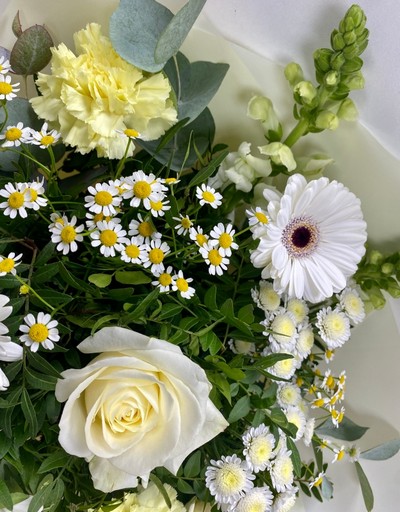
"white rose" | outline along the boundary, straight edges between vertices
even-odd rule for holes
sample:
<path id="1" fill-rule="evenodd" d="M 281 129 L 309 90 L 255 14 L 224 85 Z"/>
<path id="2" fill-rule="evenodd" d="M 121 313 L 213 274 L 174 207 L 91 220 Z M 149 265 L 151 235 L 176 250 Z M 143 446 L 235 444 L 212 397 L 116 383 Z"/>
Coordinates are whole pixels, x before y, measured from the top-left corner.
<path id="1" fill-rule="evenodd" d="M 95 488 L 105 492 L 137 486 L 139 476 L 146 485 L 151 470 L 162 465 L 175 474 L 188 454 L 214 437 L 225 429 L 228 424 L 209 398 L 211 386 L 203 370 L 183 354 L 178 347 L 163 340 L 154 339 L 121 327 L 106 327 L 82 342 L 78 347 L 84 353 L 101 353 L 84 368 L 67 370 L 62 373 L 63 379 L 57 382 L 56 397 L 61 402 L 66 401 L 60 422 L 59 442 L 68 453 L 87 459 Z"/>

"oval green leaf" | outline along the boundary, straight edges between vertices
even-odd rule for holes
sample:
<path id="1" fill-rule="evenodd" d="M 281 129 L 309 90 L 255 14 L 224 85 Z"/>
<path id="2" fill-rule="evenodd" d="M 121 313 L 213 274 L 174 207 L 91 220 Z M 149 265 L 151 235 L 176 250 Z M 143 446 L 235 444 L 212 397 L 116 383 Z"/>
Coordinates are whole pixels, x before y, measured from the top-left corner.
<path id="1" fill-rule="evenodd" d="M 50 61 L 51 57 L 51 53 L 50 49 L 53 45 L 52 38 L 46 29 L 40 25 L 34 25 L 21 33 L 14 45 L 11 51 L 10 59 L 10 63 L 14 72 L 20 75 L 32 75 L 37 73 L 43 69 Z"/>

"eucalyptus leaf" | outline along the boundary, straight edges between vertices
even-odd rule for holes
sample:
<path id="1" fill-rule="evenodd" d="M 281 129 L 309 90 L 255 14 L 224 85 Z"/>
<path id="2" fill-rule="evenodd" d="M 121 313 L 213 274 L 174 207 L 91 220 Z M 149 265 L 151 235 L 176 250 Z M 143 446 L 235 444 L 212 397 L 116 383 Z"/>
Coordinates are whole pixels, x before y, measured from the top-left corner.
<path id="1" fill-rule="evenodd" d="M 322 481 L 321 488 L 321 492 L 324 499 L 328 500 L 332 499 L 333 495 L 333 485 L 331 481 L 325 476 L 324 476 Z"/>
<path id="2" fill-rule="evenodd" d="M 12 30 L 14 34 L 17 38 L 21 36 L 22 32 L 23 32 L 22 27 L 20 20 L 19 10 L 18 10 L 13 20 L 12 25 Z"/>
<path id="3" fill-rule="evenodd" d="M 50 49 L 53 45 L 52 38 L 46 29 L 40 25 L 35 25 L 25 30 L 20 34 L 11 51 L 10 59 L 10 63 L 14 72 L 20 75 L 32 75 L 37 73 L 43 69 L 50 61 L 51 57 L 51 53 Z"/>
<path id="4" fill-rule="evenodd" d="M 389 441 L 370 449 L 365 451 L 361 453 L 360 457 L 364 459 L 371 460 L 385 460 L 390 458 L 397 454 L 400 449 L 400 439 L 394 439 Z"/>
<path id="5" fill-rule="evenodd" d="M 351 420 L 345 416 L 339 426 L 335 427 L 330 419 L 326 420 L 323 424 L 316 429 L 316 433 L 319 435 L 326 435 L 334 438 L 343 440 L 348 441 L 354 441 L 362 437 L 368 429 L 368 427 L 363 427 L 356 424 Z"/>
<path id="6" fill-rule="evenodd" d="M 374 498 L 372 489 L 366 476 L 359 462 L 355 461 L 355 466 L 357 474 L 360 484 L 365 505 L 368 512 L 373 511 L 374 502 Z"/>

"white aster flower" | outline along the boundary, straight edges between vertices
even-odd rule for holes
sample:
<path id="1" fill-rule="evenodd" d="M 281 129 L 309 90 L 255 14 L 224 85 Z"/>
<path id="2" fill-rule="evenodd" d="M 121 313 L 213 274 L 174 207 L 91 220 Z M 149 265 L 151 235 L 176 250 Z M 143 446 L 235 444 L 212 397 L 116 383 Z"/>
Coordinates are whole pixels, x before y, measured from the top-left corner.
<path id="1" fill-rule="evenodd" d="M 293 468 L 293 464 L 290 456 L 291 452 L 284 448 L 281 448 L 277 454 L 276 458 L 273 461 L 270 468 L 270 473 L 273 487 L 279 492 L 283 492 L 292 488 L 294 477 Z"/>
<path id="2" fill-rule="evenodd" d="M 222 223 L 218 223 L 218 225 L 213 228 L 210 233 L 210 238 L 209 243 L 215 247 L 220 247 L 222 256 L 230 257 L 232 254 L 232 249 L 234 250 L 238 249 L 238 244 L 234 241 L 234 237 L 235 231 L 230 223 L 226 226 Z"/>
<path id="3" fill-rule="evenodd" d="M 0 57 L 0 73 L 5 75 L 11 71 L 11 66 L 9 61 L 4 55 Z"/>
<path id="4" fill-rule="evenodd" d="M 7 257 L 3 256 L 0 256 L 0 277 L 5 275 L 8 274 L 16 275 L 16 268 L 21 262 L 22 261 L 18 261 L 22 258 L 22 253 L 18 255 L 17 256 L 14 252 L 10 252 Z"/>
<path id="5" fill-rule="evenodd" d="M 149 244 L 151 240 L 154 240 L 162 237 L 161 233 L 157 232 L 157 231 L 153 224 L 151 220 L 144 219 L 140 213 L 138 215 L 138 219 L 131 220 L 128 227 L 128 235 L 132 235 L 135 236 L 139 235 L 143 237 L 145 243 Z"/>
<path id="6" fill-rule="evenodd" d="M 211 460 L 206 472 L 206 485 L 212 495 L 219 504 L 228 504 L 233 505 L 253 487 L 252 480 L 256 477 L 251 474 L 246 465 L 239 457 L 234 455 L 230 456 L 222 456 L 219 461 Z"/>
<path id="7" fill-rule="evenodd" d="M 27 183 L 7 183 L 4 188 L 0 190 L 0 196 L 4 197 L 7 201 L 0 203 L 0 208 L 4 209 L 4 215 L 9 216 L 13 219 L 19 214 L 23 218 L 27 218 L 27 213 L 26 209 L 31 207 L 30 194 L 27 193 Z"/>
<path id="8" fill-rule="evenodd" d="M 180 269 L 177 274 L 173 277 L 172 290 L 174 291 L 178 291 L 183 298 L 190 299 L 195 293 L 195 289 L 188 284 L 193 282 L 193 278 L 185 278 L 182 271 Z"/>
<path id="9" fill-rule="evenodd" d="M 257 304 L 258 307 L 266 312 L 272 312 L 276 311 L 279 307 L 281 302 L 281 298 L 273 288 L 272 282 L 262 280 L 264 281 L 259 281 L 259 289 L 252 289 L 251 293 L 253 301 Z"/>
<path id="10" fill-rule="evenodd" d="M 57 328 L 58 322 L 52 319 L 50 315 L 42 312 L 39 312 L 36 319 L 33 314 L 30 313 L 24 317 L 25 326 L 23 323 L 19 328 L 19 330 L 24 333 L 20 338 L 21 342 L 30 348 L 32 352 L 36 352 L 40 346 L 50 350 L 54 348 L 54 343 L 59 341 L 60 337 Z"/>
<path id="11" fill-rule="evenodd" d="M 359 201 L 343 184 L 323 178 L 307 183 L 303 176 L 296 174 L 289 178 L 284 194 L 279 200 L 271 200 L 268 205 L 269 222 L 266 229 L 266 234 L 261 236 L 258 248 L 251 253 L 251 261 L 256 268 L 263 268 L 262 278 L 273 278 L 275 290 L 279 293 L 287 292 L 289 297 L 302 298 L 313 303 L 319 302 L 342 290 L 346 285 L 347 279 L 357 270 L 357 266 L 365 252 L 366 225 L 363 219 Z"/>
<path id="12" fill-rule="evenodd" d="M 9 75 L 5 75 L 1 73 L 0 74 L 0 100 L 5 100 L 10 101 L 17 96 L 16 92 L 17 92 L 21 89 L 17 86 L 21 85 L 19 83 L 13 84 L 11 84 L 11 78 Z"/>
<path id="13" fill-rule="evenodd" d="M 225 270 L 227 270 L 227 266 L 229 263 L 229 259 L 223 256 L 221 248 L 214 248 L 209 242 L 199 248 L 199 252 L 209 266 L 208 270 L 211 275 L 222 275 Z"/>
<path id="14" fill-rule="evenodd" d="M 1 368 L 0 369 L 0 391 L 6 391 L 9 386 L 9 381 L 7 377 Z"/>
<path id="15" fill-rule="evenodd" d="M 208 235 L 204 234 L 203 230 L 204 229 L 199 226 L 195 227 L 190 227 L 189 230 L 189 235 L 190 239 L 194 241 L 199 247 L 201 247 L 207 243 L 209 239 Z"/>
<path id="16" fill-rule="evenodd" d="M 262 487 L 254 487 L 243 496 L 234 507 L 235 512 L 269 512 L 271 509 L 273 498 L 274 497 L 270 489 L 266 484 Z"/>
<path id="17" fill-rule="evenodd" d="M 24 127 L 22 122 L 18 122 L 17 125 L 12 125 L 8 126 L 3 134 L 0 134 L 0 141 L 4 140 L 2 147 L 17 147 L 24 143 L 29 142 L 29 136 L 30 130 L 28 127 Z"/>
<path id="18" fill-rule="evenodd" d="M 325 342 L 330 350 L 340 347 L 350 338 L 350 321 L 346 314 L 336 308 L 332 310 L 332 307 L 322 308 L 317 314 L 317 319 L 316 326 L 321 337 Z"/>
<path id="19" fill-rule="evenodd" d="M 142 203 L 147 210 L 151 209 L 150 201 L 156 202 L 161 200 L 162 201 L 164 197 L 164 192 L 166 188 L 156 176 L 152 173 L 148 175 L 141 170 L 135 172 L 130 176 L 125 178 L 124 183 L 128 189 L 123 194 L 124 199 L 131 199 L 130 206 L 137 207 Z"/>
<path id="20" fill-rule="evenodd" d="M 29 142 L 32 144 L 37 145 L 42 149 L 45 149 L 52 145 L 57 143 L 61 136 L 60 133 L 53 129 L 48 130 L 48 124 L 49 123 L 45 122 L 39 131 L 31 129 L 30 132 Z"/>
<path id="21" fill-rule="evenodd" d="M 177 221 L 178 223 L 175 227 L 176 230 L 178 235 L 186 235 L 190 229 L 193 225 L 193 223 L 187 215 L 184 216 L 180 214 L 179 217 L 173 217 L 173 220 Z"/>
<path id="22" fill-rule="evenodd" d="M 343 310 L 349 317 L 352 324 L 355 325 L 363 321 L 365 317 L 365 313 L 364 304 L 359 294 L 355 289 L 351 288 L 347 288 L 338 296 L 340 305 Z"/>
<path id="23" fill-rule="evenodd" d="M 278 404 L 283 408 L 286 408 L 290 406 L 296 406 L 300 403 L 301 397 L 301 391 L 298 385 L 293 383 L 286 383 L 278 382 L 277 397 Z"/>
<path id="24" fill-rule="evenodd" d="M 247 430 L 242 437 L 244 448 L 243 453 L 250 468 L 254 473 L 258 473 L 259 471 L 263 471 L 269 466 L 274 453 L 273 451 L 275 447 L 275 438 L 266 425 L 262 424 L 255 428 L 253 426 Z"/>
<path id="25" fill-rule="evenodd" d="M 53 243 L 57 244 L 56 249 L 65 255 L 71 252 L 76 252 L 78 248 L 77 242 L 83 241 L 83 237 L 80 233 L 85 229 L 83 224 L 76 226 L 77 219 L 74 215 L 69 222 L 65 216 L 63 219 L 63 223 L 56 221 L 51 231 L 52 232 L 51 239 Z"/>
<path id="26" fill-rule="evenodd" d="M 273 503 L 272 512 L 288 512 L 294 508 L 297 498 L 296 494 L 298 489 L 294 487 L 293 488 L 278 495 Z"/>
<path id="27" fill-rule="evenodd" d="M 99 214 L 101 213 L 106 216 L 112 216 L 116 214 L 122 199 L 117 188 L 106 183 L 97 183 L 93 186 L 89 186 L 88 191 L 90 195 L 85 196 L 85 205 L 92 213 Z"/>
<path id="28" fill-rule="evenodd" d="M 140 235 L 135 237 L 131 237 L 126 243 L 126 244 L 121 252 L 121 260 L 128 263 L 141 264 L 146 252 L 146 246 L 144 243 L 144 239 Z"/>
<path id="29" fill-rule="evenodd" d="M 150 240 L 150 244 L 146 244 L 146 251 L 143 256 L 143 265 L 145 268 L 150 267 L 150 271 L 153 273 L 164 272 L 164 260 L 166 256 L 170 253 L 170 248 L 166 242 L 164 242 L 160 239 Z"/>
<path id="30" fill-rule="evenodd" d="M 173 278 L 172 276 L 173 268 L 172 266 L 168 266 L 167 268 L 161 271 L 155 272 L 153 273 L 156 278 L 157 276 L 157 280 L 153 281 L 152 282 L 153 285 L 159 287 L 161 292 L 168 292 L 171 290 L 173 283 Z"/>
<path id="31" fill-rule="evenodd" d="M 106 257 L 112 257 L 116 255 L 116 252 L 122 252 L 125 245 L 130 242 L 126 235 L 126 231 L 122 229 L 122 226 L 112 221 L 107 222 L 105 221 L 97 222 L 97 229 L 91 232 L 90 236 L 92 239 L 91 245 L 94 247 L 100 247 L 100 252 Z"/>
<path id="32" fill-rule="evenodd" d="M 261 322 L 267 329 L 262 333 L 269 338 L 272 352 L 278 352 L 282 351 L 290 352 L 294 349 L 296 341 L 298 335 L 295 320 L 293 314 L 287 311 L 286 312 L 283 308 L 270 316 L 272 317 Z"/>
<path id="33" fill-rule="evenodd" d="M 199 200 L 200 206 L 202 206 L 206 204 L 210 205 L 213 209 L 217 209 L 222 203 L 222 195 L 213 188 L 203 183 L 200 187 L 196 187 L 196 196 Z"/>

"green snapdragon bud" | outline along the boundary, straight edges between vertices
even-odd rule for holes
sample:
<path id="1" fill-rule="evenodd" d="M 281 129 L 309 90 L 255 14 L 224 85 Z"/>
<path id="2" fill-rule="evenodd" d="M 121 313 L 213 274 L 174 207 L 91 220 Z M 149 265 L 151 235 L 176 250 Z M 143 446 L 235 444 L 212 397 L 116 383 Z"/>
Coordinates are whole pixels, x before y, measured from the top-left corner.
<path id="1" fill-rule="evenodd" d="M 303 71 L 300 65 L 294 62 L 290 62 L 285 68 L 284 73 L 286 78 L 292 87 L 295 87 L 298 83 L 304 79 L 304 76 Z"/>
<path id="2" fill-rule="evenodd" d="M 318 114 L 316 118 L 315 123 L 316 128 L 323 130 L 326 129 L 332 130 L 332 131 L 337 129 L 339 125 L 339 120 L 338 116 L 334 113 L 328 110 L 323 110 Z"/>
<path id="3" fill-rule="evenodd" d="M 303 80 L 303 81 L 298 82 L 294 88 L 294 96 L 297 102 L 303 104 L 307 105 L 311 105 L 317 94 L 317 90 L 311 82 Z"/>
<path id="4" fill-rule="evenodd" d="M 337 112 L 337 116 L 341 119 L 348 121 L 355 121 L 358 117 L 358 111 L 354 103 L 350 98 L 345 98 L 341 103 Z"/>
<path id="5" fill-rule="evenodd" d="M 381 268 L 381 272 L 386 275 L 390 275 L 393 274 L 395 268 L 393 264 L 391 263 L 384 263 Z"/>
<path id="6" fill-rule="evenodd" d="M 376 250 L 373 250 L 369 253 L 368 258 L 369 262 L 374 265 L 380 265 L 383 260 L 383 255 L 380 251 Z"/>

